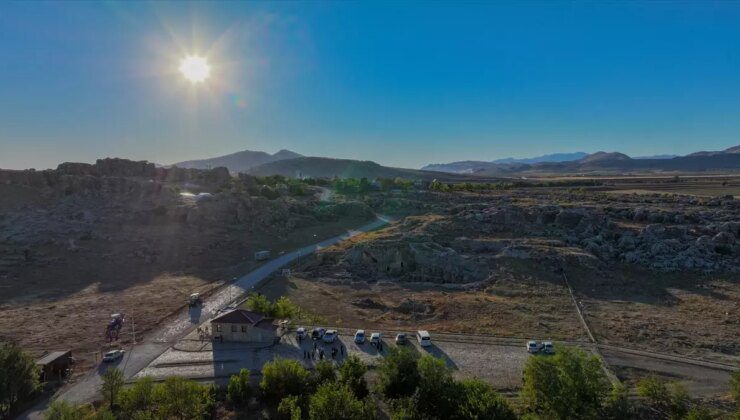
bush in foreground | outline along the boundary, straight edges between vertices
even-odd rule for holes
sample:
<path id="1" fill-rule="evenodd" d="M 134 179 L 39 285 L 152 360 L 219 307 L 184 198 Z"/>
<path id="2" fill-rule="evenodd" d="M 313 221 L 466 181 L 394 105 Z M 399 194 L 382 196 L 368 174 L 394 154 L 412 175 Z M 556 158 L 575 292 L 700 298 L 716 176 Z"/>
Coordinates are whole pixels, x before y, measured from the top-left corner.
<path id="1" fill-rule="evenodd" d="M 8 416 L 12 410 L 20 404 L 31 399 L 40 388 L 39 377 L 39 371 L 34 360 L 17 346 L 10 343 L 2 343 L 0 346 L 0 418 L 4 418 Z"/>
<path id="2" fill-rule="evenodd" d="M 276 359 L 272 361 L 265 363 L 262 370 L 262 378 L 260 382 L 260 388 L 263 400 L 269 404 L 275 406 L 279 404 L 282 399 L 288 396 L 300 396 L 305 394 L 308 383 L 309 373 L 297 360 L 287 359 Z"/>
<path id="3" fill-rule="evenodd" d="M 524 369 L 524 383 L 521 396 L 529 411 L 545 417 L 565 420 L 574 418 L 587 419 L 594 419 L 599 417 L 604 408 L 610 389 L 610 383 L 602 367 L 600 359 L 595 356 L 589 356 L 583 351 L 579 349 L 564 347 L 554 356 L 535 356 L 528 359 Z"/>

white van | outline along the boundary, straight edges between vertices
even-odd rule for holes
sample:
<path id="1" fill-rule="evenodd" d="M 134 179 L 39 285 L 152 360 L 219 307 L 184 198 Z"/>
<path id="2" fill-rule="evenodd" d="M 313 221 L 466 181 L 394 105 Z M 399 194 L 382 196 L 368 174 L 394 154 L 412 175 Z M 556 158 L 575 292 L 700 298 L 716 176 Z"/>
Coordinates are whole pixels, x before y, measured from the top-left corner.
<path id="1" fill-rule="evenodd" d="M 431 338 L 429 332 L 424 330 L 418 330 L 416 336 L 417 340 L 422 347 L 427 347 L 432 345 L 431 340 Z"/>

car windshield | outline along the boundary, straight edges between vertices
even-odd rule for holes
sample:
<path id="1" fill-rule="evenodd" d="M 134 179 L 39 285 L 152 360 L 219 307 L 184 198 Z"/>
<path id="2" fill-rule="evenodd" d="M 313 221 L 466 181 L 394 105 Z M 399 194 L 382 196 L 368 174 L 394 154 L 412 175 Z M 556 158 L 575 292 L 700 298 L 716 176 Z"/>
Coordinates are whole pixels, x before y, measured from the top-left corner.
<path id="1" fill-rule="evenodd" d="M 362 332 L 358 332 L 357 331 L 356 336 L 360 337 L 364 336 L 364 333 Z"/>

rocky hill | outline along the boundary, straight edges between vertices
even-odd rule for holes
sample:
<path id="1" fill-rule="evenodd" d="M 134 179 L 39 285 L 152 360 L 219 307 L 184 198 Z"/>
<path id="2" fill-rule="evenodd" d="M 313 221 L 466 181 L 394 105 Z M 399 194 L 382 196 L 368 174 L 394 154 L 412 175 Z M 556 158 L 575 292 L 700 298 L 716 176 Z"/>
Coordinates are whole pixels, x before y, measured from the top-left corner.
<path id="1" fill-rule="evenodd" d="M 254 151 L 246 150 L 227 155 L 206 159 L 194 160 L 179 162 L 173 165 L 182 168 L 207 169 L 218 167 L 226 167 L 231 173 L 244 172 L 254 167 L 264 164 L 277 161 L 302 157 L 300 154 L 284 149 L 272 154 L 260 151 Z"/>

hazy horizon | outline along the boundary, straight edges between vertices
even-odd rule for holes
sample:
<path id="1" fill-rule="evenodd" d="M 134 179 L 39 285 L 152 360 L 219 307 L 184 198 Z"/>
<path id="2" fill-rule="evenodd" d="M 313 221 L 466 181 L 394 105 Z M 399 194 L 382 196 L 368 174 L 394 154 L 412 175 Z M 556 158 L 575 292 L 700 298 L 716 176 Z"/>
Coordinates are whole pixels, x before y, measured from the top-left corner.
<path id="1" fill-rule="evenodd" d="M 735 117 L 740 97 L 740 3 L 577 3 L 565 2 L 470 4 L 460 7 L 455 3 L 386 3 L 382 8 L 370 3 L 47 3 L 13 2 L 0 4 L 0 169 L 51 168 L 64 161 L 90 162 L 103 157 L 119 157 L 165 164 L 224 155 L 247 149 L 272 153 L 283 148 L 305 155 L 370 160 L 389 166 L 416 168 L 432 163 L 529 157 L 562 152 L 618 151 L 633 156 L 689 153 L 701 150 L 720 150 L 740 144 L 740 121 Z M 211 78 L 196 86 L 182 79 L 176 66 L 188 54 L 204 55 L 213 66 Z"/>

